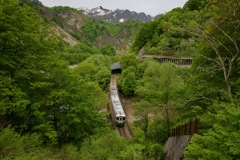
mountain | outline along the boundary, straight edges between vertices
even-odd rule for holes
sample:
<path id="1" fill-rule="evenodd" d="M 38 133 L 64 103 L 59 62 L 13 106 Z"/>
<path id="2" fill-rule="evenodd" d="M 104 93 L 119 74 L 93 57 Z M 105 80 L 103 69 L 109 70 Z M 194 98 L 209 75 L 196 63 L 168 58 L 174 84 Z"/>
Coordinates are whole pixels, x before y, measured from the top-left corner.
<path id="1" fill-rule="evenodd" d="M 111 23 L 101 20 L 97 19 L 87 16 L 77 9 L 65 6 L 46 7 L 38 0 L 23 0 L 26 4 L 32 7 L 40 17 L 44 20 L 45 24 L 49 29 L 50 33 L 49 37 L 53 37 L 60 42 L 59 46 L 73 46 L 76 48 L 81 46 L 80 52 L 91 54 L 106 50 L 106 48 L 114 49 L 113 53 L 115 52 L 121 54 L 126 53 L 129 51 L 137 33 L 140 28 L 144 23 L 139 21 L 133 20 L 129 20 L 121 23 L 117 22 L 111 22 Z M 100 10 L 104 10 L 103 8 Z M 105 8 L 105 12 L 107 11 Z"/>
<path id="2" fill-rule="evenodd" d="M 130 11 L 126 9 L 126 10 L 117 9 L 113 11 L 113 10 L 106 9 L 101 6 L 94 8 L 91 9 L 87 8 L 79 8 L 80 11 L 86 15 L 90 17 L 97 18 L 95 19 L 100 19 L 109 22 L 123 22 L 129 20 L 137 20 L 141 22 L 147 22 L 155 18 L 153 16 L 147 15 L 143 12 L 138 13 L 134 11 Z"/>
<path id="3" fill-rule="evenodd" d="M 143 23 L 139 21 L 131 20 L 126 21 L 121 23 L 115 22 L 110 23 L 87 16 L 77 9 L 62 6 L 58 6 L 49 8 L 44 6 L 41 4 L 31 4 L 34 2 L 31 0 L 27 0 L 45 21 L 51 31 L 51 37 L 52 35 L 56 36 L 59 41 L 64 45 L 76 46 L 88 44 L 87 45 L 88 48 L 98 48 L 100 49 L 106 47 L 113 47 L 117 53 L 127 53 L 131 46 L 137 32 Z M 86 52 L 90 53 L 86 48 Z"/>

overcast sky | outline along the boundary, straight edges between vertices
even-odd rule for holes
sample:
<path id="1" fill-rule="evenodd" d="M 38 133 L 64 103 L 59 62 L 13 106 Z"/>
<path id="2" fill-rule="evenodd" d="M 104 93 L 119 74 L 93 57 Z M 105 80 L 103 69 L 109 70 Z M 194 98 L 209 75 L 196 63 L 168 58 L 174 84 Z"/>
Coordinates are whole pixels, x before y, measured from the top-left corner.
<path id="1" fill-rule="evenodd" d="M 147 14 L 154 16 L 160 13 L 164 13 L 169 11 L 177 7 L 183 7 L 183 5 L 188 1 L 186 0 L 39 0 L 41 1 L 43 5 L 50 7 L 57 6 L 69 6 L 73 8 L 85 7 L 90 8 L 101 6 L 104 8 L 113 10 L 118 9 L 127 9 L 131 11 L 141 12 L 145 12 Z"/>

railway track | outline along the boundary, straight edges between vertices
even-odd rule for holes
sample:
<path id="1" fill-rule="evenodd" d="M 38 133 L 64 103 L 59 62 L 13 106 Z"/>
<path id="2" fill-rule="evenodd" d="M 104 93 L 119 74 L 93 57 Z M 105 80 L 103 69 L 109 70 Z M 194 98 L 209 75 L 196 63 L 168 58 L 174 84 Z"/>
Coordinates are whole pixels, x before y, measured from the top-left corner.
<path id="1" fill-rule="evenodd" d="M 120 136 L 125 137 L 126 137 L 125 131 L 124 131 L 123 127 L 119 128 L 120 127 L 117 127 L 117 131 L 118 131 Z"/>
<path id="2" fill-rule="evenodd" d="M 115 126 L 114 121 L 113 113 L 113 109 L 111 105 L 110 109 L 111 113 L 112 128 L 117 132 L 119 136 L 127 138 L 130 138 L 128 139 L 132 138 L 132 135 L 129 128 L 128 123 L 126 118 L 126 124 L 124 126 L 120 127 Z M 112 74 L 111 79 L 111 85 L 115 85 L 117 82 L 117 76 L 114 74 Z"/>
<path id="3" fill-rule="evenodd" d="M 131 136 L 129 129 L 127 125 L 126 125 L 122 127 L 116 127 L 118 132 L 121 137 L 130 138 L 132 138 L 132 134 Z"/>

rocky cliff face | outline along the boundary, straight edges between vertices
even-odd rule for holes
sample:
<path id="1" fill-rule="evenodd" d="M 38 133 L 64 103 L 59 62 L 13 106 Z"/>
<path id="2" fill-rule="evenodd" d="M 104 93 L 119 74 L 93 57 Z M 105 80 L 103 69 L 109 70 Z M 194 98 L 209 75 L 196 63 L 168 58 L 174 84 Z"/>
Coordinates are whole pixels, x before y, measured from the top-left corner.
<path id="1" fill-rule="evenodd" d="M 106 9 L 100 6 L 101 7 L 91 8 L 93 9 L 83 8 L 79 8 L 80 11 L 86 15 L 94 18 L 103 20 L 109 22 L 123 22 L 129 20 L 137 20 L 141 22 L 146 22 L 151 20 L 155 18 L 142 12 L 141 13 L 133 12 L 135 11 L 123 10 L 117 9 L 113 11 L 113 10 Z"/>
<path id="2" fill-rule="evenodd" d="M 80 43 L 79 42 L 73 35 L 79 35 L 80 37 L 81 31 L 81 26 L 88 22 L 88 17 L 87 17 L 83 14 L 77 10 L 69 7 L 58 7 L 48 8 L 44 6 L 41 6 L 39 13 L 43 18 L 47 19 L 48 24 L 51 31 L 52 31 L 51 34 L 55 35 L 59 40 L 65 44 L 67 44 L 73 46 L 74 46 Z"/>

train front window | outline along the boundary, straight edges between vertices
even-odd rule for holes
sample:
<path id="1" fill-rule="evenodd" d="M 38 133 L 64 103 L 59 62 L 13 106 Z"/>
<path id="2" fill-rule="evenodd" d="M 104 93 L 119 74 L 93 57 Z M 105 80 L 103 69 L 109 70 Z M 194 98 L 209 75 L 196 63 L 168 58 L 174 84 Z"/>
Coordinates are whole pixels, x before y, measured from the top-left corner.
<path id="1" fill-rule="evenodd" d="M 116 117 L 117 120 L 119 120 L 119 117 Z"/>
<path id="2" fill-rule="evenodd" d="M 125 120 L 125 117 L 122 117 L 123 121 Z"/>

